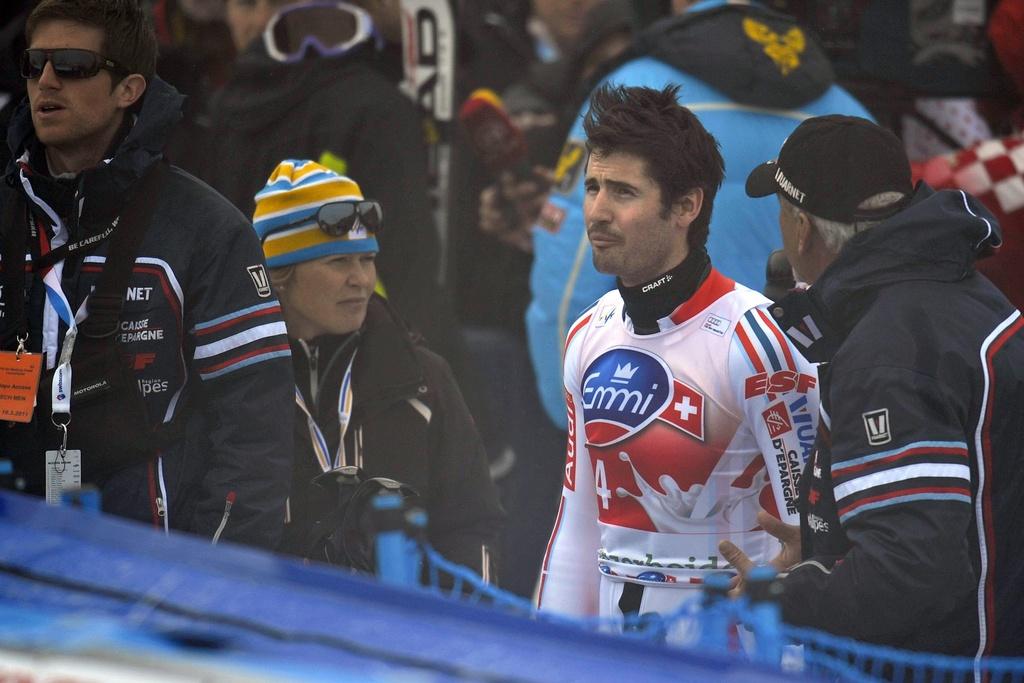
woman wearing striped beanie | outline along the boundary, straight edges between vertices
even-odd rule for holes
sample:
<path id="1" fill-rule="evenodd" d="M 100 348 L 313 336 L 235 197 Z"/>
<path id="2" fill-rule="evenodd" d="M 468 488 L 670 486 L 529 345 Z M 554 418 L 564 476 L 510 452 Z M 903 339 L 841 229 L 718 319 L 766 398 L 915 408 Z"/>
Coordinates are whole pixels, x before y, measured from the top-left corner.
<path id="1" fill-rule="evenodd" d="M 365 199 L 357 183 L 309 160 L 284 160 L 277 166 L 255 199 L 254 227 L 262 242 L 272 285 L 281 303 L 290 338 L 296 380 L 295 407 L 297 413 L 292 488 L 282 551 L 313 559 L 371 570 L 353 513 L 346 518 L 339 506 L 350 492 L 349 467 L 359 467 L 361 478 L 388 477 L 414 488 L 428 514 L 428 539 L 442 554 L 487 576 L 491 573 L 490 548 L 495 545 L 503 517 L 480 439 L 446 361 L 420 344 L 382 297 L 375 293 L 377 238 L 383 226 L 383 211 L 377 202 Z"/>

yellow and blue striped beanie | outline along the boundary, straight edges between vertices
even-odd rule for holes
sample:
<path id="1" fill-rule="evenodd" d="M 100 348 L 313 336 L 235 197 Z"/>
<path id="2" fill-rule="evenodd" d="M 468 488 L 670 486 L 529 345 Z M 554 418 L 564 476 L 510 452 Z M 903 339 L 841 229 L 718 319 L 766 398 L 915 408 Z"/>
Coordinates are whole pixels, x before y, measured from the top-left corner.
<path id="1" fill-rule="evenodd" d="M 284 160 L 274 169 L 264 188 L 255 195 L 254 227 L 262 243 L 268 267 L 276 268 L 337 254 L 377 252 L 379 247 L 374 234 L 361 225 L 348 233 L 336 237 L 323 233 L 316 221 L 317 210 L 323 205 L 332 201 L 364 199 L 358 184 L 354 181 L 310 160 Z"/>

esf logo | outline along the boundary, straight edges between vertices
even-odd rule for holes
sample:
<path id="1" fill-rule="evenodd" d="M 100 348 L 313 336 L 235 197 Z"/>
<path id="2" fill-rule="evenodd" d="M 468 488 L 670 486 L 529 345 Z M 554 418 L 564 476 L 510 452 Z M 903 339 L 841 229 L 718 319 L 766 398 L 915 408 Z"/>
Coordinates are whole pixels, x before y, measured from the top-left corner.
<path id="1" fill-rule="evenodd" d="M 814 376 L 787 370 L 771 373 L 760 373 L 747 378 L 745 382 L 745 395 L 747 399 L 766 394 L 771 395 L 795 391 L 804 395 L 816 386 L 818 380 Z"/>
<path id="2" fill-rule="evenodd" d="M 672 379 L 667 367 L 661 359 L 641 350 L 621 347 L 607 351 L 590 364 L 586 371 L 581 390 L 588 441 L 603 444 L 612 443 L 645 426 L 660 414 L 672 397 Z M 607 424 L 612 430 L 591 430 L 595 424 Z"/>

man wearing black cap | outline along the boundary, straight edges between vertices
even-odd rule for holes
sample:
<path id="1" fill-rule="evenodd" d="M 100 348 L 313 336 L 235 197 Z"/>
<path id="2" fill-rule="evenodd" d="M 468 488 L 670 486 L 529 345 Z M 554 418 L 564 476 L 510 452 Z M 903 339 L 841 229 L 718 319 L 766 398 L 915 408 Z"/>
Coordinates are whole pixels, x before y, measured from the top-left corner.
<path id="1" fill-rule="evenodd" d="M 1024 598 L 1024 546 L 1015 527 L 1024 514 L 1024 421 L 1019 419 L 1024 399 L 1024 320 L 1006 298 L 973 268 L 976 257 L 1001 243 L 999 227 L 978 200 L 960 191 L 935 192 L 924 184 L 912 189 L 909 165 L 898 138 L 864 119 L 828 115 L 803 122 L 783 145 L 778 159 L 761 165 L 748 176 L 747 193 L 754 198 L 777 194 L 784 248 L 799 277 L 813 286 L 785 297 L 770 311 L 808 360 L 820 363 L 821 423 L 814 453 L 801 480 L 801 562 L 791 568 L 784 582 L 783 615 L 788 622 L 903 648 L 972 655 L 1018 655 L 1024 651 L 1024 622 L 1019 617 Z M 725 541 L 721 551 L 742 573 L 750 564 Z"/>

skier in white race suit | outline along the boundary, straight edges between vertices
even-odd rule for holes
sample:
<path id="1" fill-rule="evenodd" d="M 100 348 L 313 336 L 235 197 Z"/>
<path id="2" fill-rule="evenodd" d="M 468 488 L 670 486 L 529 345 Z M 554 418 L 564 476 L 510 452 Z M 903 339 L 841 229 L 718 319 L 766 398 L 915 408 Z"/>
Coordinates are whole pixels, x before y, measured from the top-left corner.
<path id="1" fill-rule="evenodd" d="M 597 270 L 617 275 L 617 287 L 593 304 L 571 327 L 565 346 L 564 377 L 569 432 L 562 498 L 542 570 L 539 607 L 575 616 L 667 613 L 696 597 L 707 573 L 731 569 L 716 550 L 720 540 L 730 540 L 756 561 L 769 562 L 781 548 L 758 524 L 757 513 L 762 509 L 789 524 L 798 522 L 797 485 L 817 429 L 818 400 L 816 371 L 794 349 L 766 311 L 767 299 L 715 271 L 704 248 L 713 201 L 724 171 L 716 142 L 687 108 L 678 105 L 674 86 L 661 90 L 604 86 L 594 94 L 585 124 L 588 153 L 583 210 Z"/>

